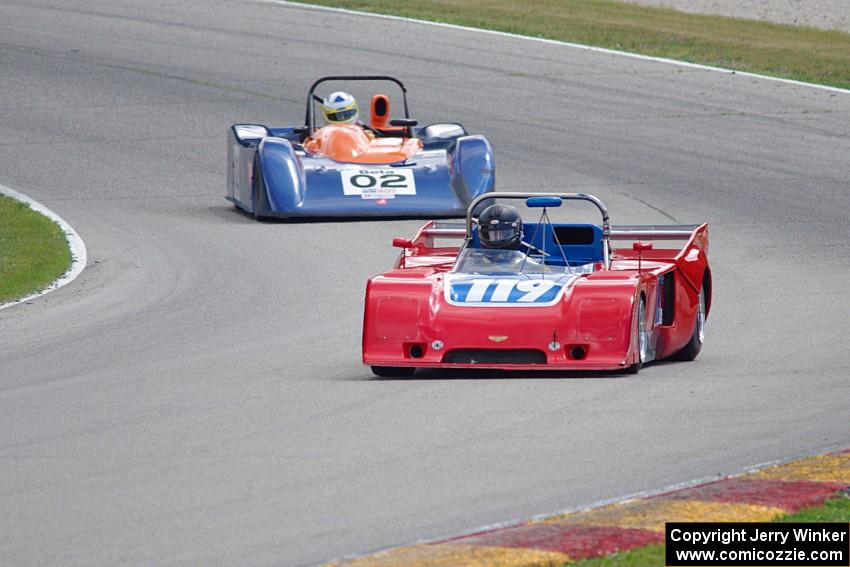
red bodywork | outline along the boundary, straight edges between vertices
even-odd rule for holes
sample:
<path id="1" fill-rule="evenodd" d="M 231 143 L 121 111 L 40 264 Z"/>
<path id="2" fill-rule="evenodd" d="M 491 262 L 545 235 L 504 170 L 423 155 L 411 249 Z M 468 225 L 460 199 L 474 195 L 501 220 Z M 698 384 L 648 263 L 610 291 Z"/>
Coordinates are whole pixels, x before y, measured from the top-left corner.
<path id="1" fill-rule="evenodd" d="M 452 269 L 461 247 L 436 247 L 434 220 L 423 226 L 412 241 L 397 238 L 394 245 L 404 248 L 393 269 L 369 280 L 366 291 L 363 336 L 363 363 L 377 367 L 533 369 L 604 370 L 626 369 L 638 364 L 638 305 L 642 296 L 645 301 L 646 325 L 652 357 L 647 360 L 668 358 L 682 350 L 695 334 L 701 286 L 705 291 L 705 314 L 710 309 L 711 279 L 708 261 L 708 224 L 694 227 L 683 246 L 672 248 L 655 248 L 628 243 L 628 247 L 612 249 L 610 270 L 597 263 L 592 272 L 583 274 L 567 287 L 561 299 L 552 306 L 511 308 L 452 305 L 446 301 L 443 288 L 446 276 Z M 456 362 L 451 352 L 460 349 L 484 352 L 483 360 Z M 529 351 L 540 360 L 528 361 Z M 516 361 L 511 358 L 516 352 L 524 353 Z M 495 351 L 507 353 L 504 360 Z"/>

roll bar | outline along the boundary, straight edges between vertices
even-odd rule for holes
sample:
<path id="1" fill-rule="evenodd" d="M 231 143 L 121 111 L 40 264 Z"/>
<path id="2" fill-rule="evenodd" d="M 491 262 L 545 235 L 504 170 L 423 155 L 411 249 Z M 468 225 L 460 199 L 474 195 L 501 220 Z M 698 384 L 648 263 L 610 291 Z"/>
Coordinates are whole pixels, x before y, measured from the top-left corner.
<path id="1" fill-rule="evenodd" d="M 472 233 L 473 212 L 477 209 L 479 204 L 487 200 L 506 199 L 524 200 L 531 197 L 558 197 L 562 200 L 578 200 L 589 201 L 598 208 L 602 216 L 603 246 L 603 265 L 606 270 L 610 268 L 610 247 L 611 227 L 607 208 L 602 201 L 593 195 L 582 193 L 551 193 L 531 192 L 527 193 L 519 192 L 488 192 L 474 199 L 468 207 L 466 218 L 466 242 L 471 241 Z"/>
<path id="2" fill-rule="evenodd" d="M 354 75 L 350 76 L 328 76 L 320 78 L 313 83 L 309 89 L 307 98 L 305 122 L 308 136 L 312 137 L 315 130 L 315 110 L 314 101 L 323 102 L 323 99 L 314 94 L 317 87 L 321 84 L 328 81 L 386 81 L 394 83 L 400 87 L 402 95 L 405 119 L 410 119 L 410 115 L 407 97 L 407 89 L 401 81 L 391 76 L 369 75 Z"/>

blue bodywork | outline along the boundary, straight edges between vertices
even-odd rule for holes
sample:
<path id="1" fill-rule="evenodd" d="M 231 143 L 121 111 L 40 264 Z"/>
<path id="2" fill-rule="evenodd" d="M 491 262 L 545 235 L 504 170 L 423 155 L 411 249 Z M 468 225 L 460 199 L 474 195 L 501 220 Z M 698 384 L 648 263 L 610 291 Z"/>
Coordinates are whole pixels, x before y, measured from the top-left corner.
<path id="1" fill-rule="evenodd" d="M 415 135 L 423 141 L 423 148 L 404 162 L 376 165 L 341 163 L 323 156 L 307 154 L 302 145 L 304 129 L 284 128 L 270 128 L 260 125 L 237 124 L 230 128 L 228 138 L 228 177 L 227 198 L 239 208 L 259 218 L 288 218 L 431 217 L 464 217 L 470 202 L 475 198 L 494 189 L 495 167 L 492 149 L 488 141 L 481 135 L 468 135 L 460 125 L 452 124 L 433 125 L 415 129 Z M 340 170 L 348 168 L 410 169 L 414 173 L 416 195 L 399 195 L 385 199 L 367 199 L 357 195 L 344 195 Z"/>

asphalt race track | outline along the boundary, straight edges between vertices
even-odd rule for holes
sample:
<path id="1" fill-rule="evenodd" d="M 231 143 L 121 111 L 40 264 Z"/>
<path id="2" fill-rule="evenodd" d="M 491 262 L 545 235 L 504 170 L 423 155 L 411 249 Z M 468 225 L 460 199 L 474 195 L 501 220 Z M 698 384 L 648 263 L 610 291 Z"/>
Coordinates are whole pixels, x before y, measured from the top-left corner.
<path id="1" fill-rule="evenodd" d="M 850 260 L 850 95 L 484 34 L 252 2 L 12 0 L 0 5 L 0 183 L 23 191 L 55 210 L 75 227 L 88 246 L 89 267 L 74 283 L 40 299 L 0 312 L 0 565 L 225 564 L 298 566 L 567 508 L 850 443 L 850 361 L 848 343 Z M 256 223 L 225 202 L 225 131 L 232 122 L 300 123 L 307 86 L 319 75 L 389 72 L 409 83 L 413 115 L 423 123 L 458 120 L 489 137 L 496 150 L 499 189 L 590 191 L 608 203 L 614 224 L 710 221 L 715 296 L 707 343 L 696 363 L 654 364 L 638 374 L 571 377 L 428 373 L 411 380 L 375 380 L 359 359 L 363 291 L 366 278 L 387 268 L 395 256 L 391 237 L 412 235 L 417 221 L 312 224 Z"/>

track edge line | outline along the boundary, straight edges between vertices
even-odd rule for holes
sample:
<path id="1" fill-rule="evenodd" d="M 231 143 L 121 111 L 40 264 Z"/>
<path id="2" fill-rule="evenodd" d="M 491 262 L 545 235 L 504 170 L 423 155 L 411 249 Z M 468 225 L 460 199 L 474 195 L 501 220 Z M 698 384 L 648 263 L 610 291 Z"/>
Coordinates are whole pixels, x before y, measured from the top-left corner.
<path id="1" fill-rule="evenodd" d="M 310 4 L 302 2 L 285 0 L 247 0 L 256 3 L 294 7 L 310 10 L 323 11 L 421 24 L 450 29 L 481 33 L 554 45 L 558 45 L 572 48 L 641 60 L 661 63 L 726 74 L 736 75 L 811 88 L 850 95 L 850 89 L 761 74 L 661 57 L 653 56 L 601 47 L 546 38 L 524 35 L 508 32 L 441 22 L 378 13 L 374 13 L 342 8 Z"/>

